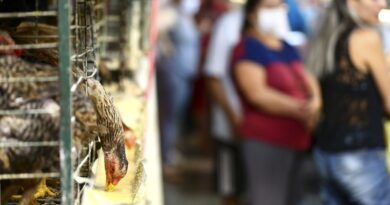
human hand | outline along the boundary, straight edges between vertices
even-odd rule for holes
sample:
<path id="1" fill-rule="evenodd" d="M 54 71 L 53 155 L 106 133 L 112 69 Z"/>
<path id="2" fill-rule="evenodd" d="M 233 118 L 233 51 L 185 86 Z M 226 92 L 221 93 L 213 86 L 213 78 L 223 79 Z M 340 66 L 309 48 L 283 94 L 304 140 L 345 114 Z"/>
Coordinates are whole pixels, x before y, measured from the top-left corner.
<path id="1" fill-rule="evenodd" d="M 307 130 L 311 132 L 315 129 L 320 117 L 321 104 L 319 100 L 316 100 L 312 99 L 310 100 L 298 100 L 293 103 L 294 108 L 295 107 L 294 111 L 294 115 L 296 119 L 300 121 L 307 129 Z"/>
<path id="2" fill-rule="evenodd" d="M 231 113 L 228 113 L 228 117 L 229 123 L 233 136 L 235 136 L 235 141 L 237 141 L 239 136 L 239 127 L 242 121 L 242 120 L 241 116 L 233 112 L 229 112 Z"/>
<path id="3" fill-rule="evenodd" d="M 310 99 L 306 104 L 303 109 L 304 109 L 306 115 L 306 119 L 304 121 L 305 126 L 310 132 L 314 130 L 315 130 L 316 127 L 319 121 L 321 112 L 321 104 L 320 100 L 316 99 Z"/>

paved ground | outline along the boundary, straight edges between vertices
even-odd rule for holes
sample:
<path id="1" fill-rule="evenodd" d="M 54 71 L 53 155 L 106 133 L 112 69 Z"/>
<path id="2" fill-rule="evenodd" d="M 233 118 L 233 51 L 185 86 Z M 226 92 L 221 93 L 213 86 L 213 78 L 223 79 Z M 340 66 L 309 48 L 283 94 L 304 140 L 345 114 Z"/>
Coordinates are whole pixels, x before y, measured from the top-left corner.
<path id="1" fill-rule="evenodd" d="M 196 158 L 186 159 L 186 165 L 181 166 L 176 174 L 169 178 L 164 180 L 164 197 L 165 205 L 221 205 L 221 199 L 212 189 L 212 163 L 211 159 L 203 158 L 204 159 Z M 306 167 L 305 165 L 303 170 L 307 175 L 306 187 L 307 193 L 305 197 L 300 205 L 321 205 L 318 194 L 318 179 L 313 172 L 313 164 L 309 161 Z"/>
<path id="2" fill-rule="evenodd" d="M 165 197 L 165 205 L 218 205 L 220 204 L 220 200 L 218 196 L 208 191 L 188 191 L 184 190 L 177 186 L 170 184 L 166 184 L 164 185 Z"/>

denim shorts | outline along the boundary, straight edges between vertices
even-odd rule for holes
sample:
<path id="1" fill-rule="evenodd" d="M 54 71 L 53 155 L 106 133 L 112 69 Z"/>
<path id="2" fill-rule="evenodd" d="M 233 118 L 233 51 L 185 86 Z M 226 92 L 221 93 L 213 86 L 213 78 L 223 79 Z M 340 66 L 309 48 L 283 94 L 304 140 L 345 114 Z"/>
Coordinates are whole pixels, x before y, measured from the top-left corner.
<path id="1" fill-rule="evenodd" d="M 320 173 L 322 180 L 321 194 L 324 201 L 324 205 L 380 205 L 390 205 L 390 180 L 386 164 L 385 149 L 372 149 L 353 151 L 338 153 L 328 153 L 318 149 L 314 151 L 314 157 Z"/>

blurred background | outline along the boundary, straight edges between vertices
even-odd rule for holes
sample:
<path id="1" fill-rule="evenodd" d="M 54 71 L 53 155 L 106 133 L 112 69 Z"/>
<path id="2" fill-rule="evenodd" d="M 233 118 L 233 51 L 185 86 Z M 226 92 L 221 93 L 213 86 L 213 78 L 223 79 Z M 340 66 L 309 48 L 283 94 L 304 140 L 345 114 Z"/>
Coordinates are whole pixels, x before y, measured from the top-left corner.
<path id="1" fill-rule="evenodd" d="M 243 166 L 242 159 L 234 162 L 229 159 L 230 146 L 235 143 L 218 136 L 220 129 L 229 129 L 215 118 L 215 94 L 210 86 L 210 78 L 215 77 L 211 71 L 207 71 L 208 67 L 222 64 L 214 64 L 207 62 L 209 58 L 227 59 L 221 54 L 214 54 L 222 51 L 217 48 L 210 48 L 210 41 L 217 41 L 218 36 L 229 45 L 229 38 L 216 33 L 217 25 L 224 21 L 226 28 L 224 36 L 234 36 L 234 27 L 236 23 L 232 13 L 241 10 L 245 4 L 245 0 L 161 0 L 159 9 L 158 26 L 158 48 L 156 65 L 160 119 L 160 136 L 162 155 L 162 163 L 165 204 L 173 205 L 186 204 L 192 205 L 235 204 L 246 204 L 245 177 L 236 166 Z M 332 0 L 285 0 L 288 10 L 289 33 L 285 38 L 287 42 L 296 47 L 304 60 L 307 55 L 307 51 L 318 27 L 322 21 L 321 17 Z M 321 204 L 319 183 L 320 179 L 312 158 L 308 157 L 305 161 L 300 171 L 304 176 L 304 182 L 302 188 L 306 194 L 298 204 L 307 205 L 314 205 Z M 390 53 L 390 10 L 384 8 L 379 14 L 380 24 L 386 56 Z M 229 28 L 227 21 L 231 22 L 233 28 Z"/>

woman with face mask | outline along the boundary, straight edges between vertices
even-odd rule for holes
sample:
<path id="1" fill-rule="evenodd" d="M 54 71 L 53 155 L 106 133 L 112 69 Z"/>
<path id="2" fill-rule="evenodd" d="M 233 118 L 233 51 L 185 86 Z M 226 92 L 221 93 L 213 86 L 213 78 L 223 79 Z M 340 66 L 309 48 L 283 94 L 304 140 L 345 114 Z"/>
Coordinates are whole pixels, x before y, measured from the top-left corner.
<path id="1" fill-rule="evenodd" d="M 248 0 L 244 9 L 244 19 L 241 39 L 233 51 L 232 71 L 233 79 L 240 97 L 243 113 L 242 121 L 238 131 L 241 136 L 249 188 L 250 204 L 255 205 L 280 205 L 293 204 L 299 200 L 300 193 L 293 192 L 301 190 L 297 187 L 301 184 L 299 174 L 301 173 L 298 167 L 303 154 L 311 145 L 310 133 L 314 127 L 321 105 L 319 87 L 314 78 L 304 70 L 301 59 L 296 49 L 282 39 L 289 30 L 287 15 L 287 9 L 282 0 Z"/>
<path id="2" fill-rule="evenodd" d="M 378 17 L 380 10 L 386 7 L 386 0 L 334 0 L 329 7 L 317 37 L 312 46 L 308 60 L 308 65 L 311 71 L 320 79 L 323 101 L 323 115 L 319 126 L 316 143 L 315 158 L 321 175 L 323 179 L 322 194 L 325 205 L 346 205 L 350 204 L 369 205 L 385 205 L 390 204 L 390 182 L 385 159 L 384 114 L 390 115 L 390 81 L 389 70 L 385 63 L 384 51 L 379 32 L 376 26 L 379 22 Z"/>

